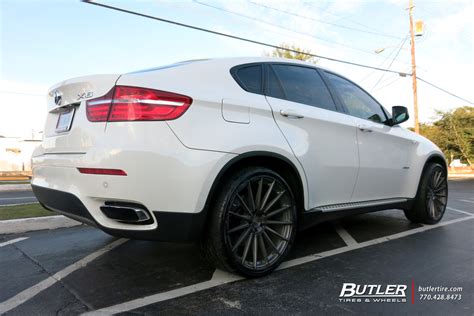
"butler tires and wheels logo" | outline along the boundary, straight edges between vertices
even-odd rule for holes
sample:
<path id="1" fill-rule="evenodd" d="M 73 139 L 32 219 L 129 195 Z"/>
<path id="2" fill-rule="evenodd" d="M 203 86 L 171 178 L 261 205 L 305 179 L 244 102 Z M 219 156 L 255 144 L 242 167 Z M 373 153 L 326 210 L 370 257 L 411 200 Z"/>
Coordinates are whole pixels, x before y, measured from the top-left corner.
<path id="1" fill-rule="evenodd" d="M 401 284 L 392 284 L 388 285 L 374 284 L 365 284 L 343 283 L 339 297 L 339 301 L 345 303 L 407 303 L 407 285 Z"/>

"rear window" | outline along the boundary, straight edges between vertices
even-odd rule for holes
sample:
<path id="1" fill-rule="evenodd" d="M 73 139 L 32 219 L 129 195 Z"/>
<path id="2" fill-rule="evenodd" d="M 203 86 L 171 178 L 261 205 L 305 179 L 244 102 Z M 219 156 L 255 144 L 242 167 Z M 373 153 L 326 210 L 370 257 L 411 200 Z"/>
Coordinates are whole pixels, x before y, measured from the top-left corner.
<path id="1" fill-rule="evenodd" d="M 244 66 L 238 68 L 232 72 L 234 78 L 244 90 L 248 91 L 253 93 L 262 94 L 262 65 L 258 64 L 259 65 Z"/>

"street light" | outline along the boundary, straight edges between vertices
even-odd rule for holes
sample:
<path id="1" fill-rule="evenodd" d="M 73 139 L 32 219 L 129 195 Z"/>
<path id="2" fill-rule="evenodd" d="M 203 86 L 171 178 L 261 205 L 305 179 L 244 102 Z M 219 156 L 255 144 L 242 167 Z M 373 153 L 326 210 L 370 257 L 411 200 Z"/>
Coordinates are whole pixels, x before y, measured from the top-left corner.
<path id="1" fill-rule="evenodd" d="M 379 54 L 385 51 L 386 49 L 391 48 L 397 48 L 400 46 L 395 46 L 391 45 L 393 46 L 388 46 L 380 48 L 375 49 L 374 52 L 375 54 Z M 406 48 L 402 48 L 400 49 L 409 50 Z"/>

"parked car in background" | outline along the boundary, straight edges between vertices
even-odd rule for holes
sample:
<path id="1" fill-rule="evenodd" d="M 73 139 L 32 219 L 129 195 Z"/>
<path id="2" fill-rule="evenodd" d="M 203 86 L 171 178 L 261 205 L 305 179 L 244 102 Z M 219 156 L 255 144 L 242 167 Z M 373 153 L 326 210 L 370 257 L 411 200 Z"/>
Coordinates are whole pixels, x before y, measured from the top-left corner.
<path id="1" fill-rule="evenodd" d="M 447 168 L 442 152 L 430 141 L 399 126 L 409 118 L 406 107 L 395 106 L 390 113 L 357 84 L 334 72 L 300 61 L 269 58 L 231 58 L 189 61 L 127 74 L 87 76 L 64 81 L 49 90 L 48 111 L 43 143 L 33 154 L 33 189 L 38 199 L 45 207 L 101 229 L 112 235 L 130 238 L 171 241 L 202 241 L 206 254 L 218 267 L 250 277 L 262 276 L 273 270 L 287 257 L 298 231 L 322 221 L 348 215 L 386 209 L 403 209 L 409 221 L 433 225 L 442 219 L 447 201 Z"/>

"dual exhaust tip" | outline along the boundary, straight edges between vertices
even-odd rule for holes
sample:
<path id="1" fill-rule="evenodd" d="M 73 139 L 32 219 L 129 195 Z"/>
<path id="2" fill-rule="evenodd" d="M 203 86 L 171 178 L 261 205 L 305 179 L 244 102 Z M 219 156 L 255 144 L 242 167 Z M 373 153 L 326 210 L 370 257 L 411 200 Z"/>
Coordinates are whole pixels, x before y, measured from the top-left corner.
<path id="1" fill-rule="evenodd" d="M 100 208 L 103 214 L 107 217 L 118 222 L 127 224 L 138 225 L 145 225 L 153 223 L 153 219 L 149 211 L 142 205 L 133 203 L 113 202 L 105 202 L 105 205 L 101 206 Z"/>

